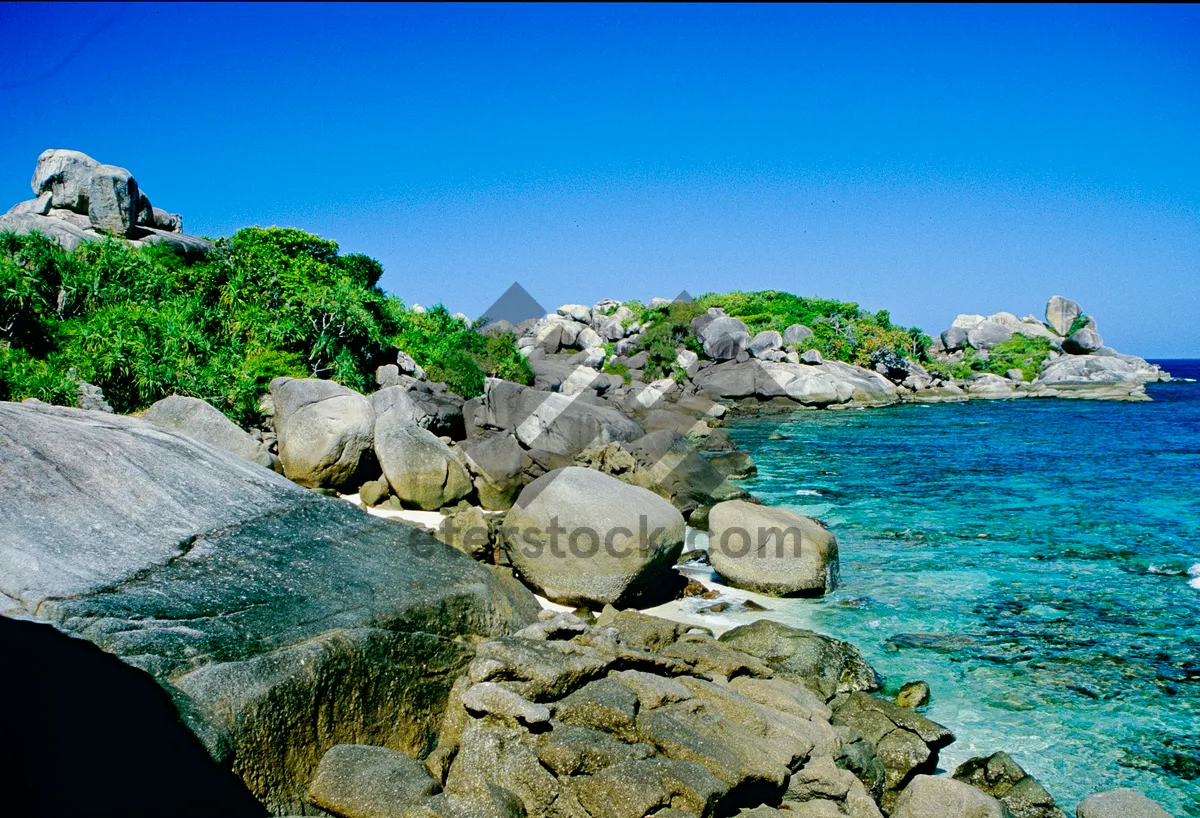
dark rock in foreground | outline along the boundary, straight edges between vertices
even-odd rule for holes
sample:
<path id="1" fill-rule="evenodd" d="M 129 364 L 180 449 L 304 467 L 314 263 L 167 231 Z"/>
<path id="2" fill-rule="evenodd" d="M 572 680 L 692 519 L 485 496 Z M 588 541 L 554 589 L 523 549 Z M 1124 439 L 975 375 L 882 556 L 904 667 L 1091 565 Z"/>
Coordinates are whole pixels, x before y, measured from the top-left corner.
<path id="1" fill-rule="evenodd" d="M 416 754 L 429 749 L 451 684 L 474 655 L 462 636 L 496 636 L 532 620 L 537 605 L 529 593 L 420 531 L 370 516 L 341 501 L 325 499 L 261 467 L 143 420 L 41 405 L 0 403 L 0 479 L 6 487 L 6 501 L 0 508 L 0 613 L 48 622 L 64 633 L 82 637 L 150 674 L 171 694 L 181 715 L 213 757 L 232 766 L 259 799 L 274 812 L 300 807 L 319 759 L 333 745 L 351 743 L 377 744 Z"/>

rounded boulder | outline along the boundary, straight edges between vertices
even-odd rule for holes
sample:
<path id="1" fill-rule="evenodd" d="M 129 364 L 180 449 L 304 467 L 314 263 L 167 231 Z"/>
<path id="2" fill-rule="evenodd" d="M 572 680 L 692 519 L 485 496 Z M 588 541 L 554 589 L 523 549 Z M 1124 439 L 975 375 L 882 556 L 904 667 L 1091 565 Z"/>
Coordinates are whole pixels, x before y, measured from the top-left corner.
<path id="1" fill-rule="evenodd" d="M 671 503 L 646 489 L 633 486 L 597 471 L 576 466 L 550 471 L 525 487 L 504 520 L 503 533 L 506 552 L 526 583 L 554 602 L 573 605 L 622 604 L 652 591 L 671 577 L 673 566 L 682 549 L 685 530 L 684 519 Z"/>
<path id="2" fill-rule="evenodd" d="M 278 439 L 279 456 L 286 476 L 299 484 L 315 488 L 322 487 L 353 491 L 361 484 L 364 456 L 369 457 L 375 418 L 370 401 L 362 395 L 333 381 L 281 377 L 271 381 L 270 390 L 275 410 L 274 423 Z"/>
<path id="3" fill-rule="evenodd" d="M 735 587 L 775 596 L 818 596 L 831 592 L 837 583 L 839 574 L 838 548 L 834 536 L 814 520 L 784 509 L 757 505 L 741 500 L 732 500 L 715 505 L 710 514 L 710 555 L 713 568 Z"/>
<path id="4" fill-rule="evenodd" d="M 465 466 L 446 443 L 431 432 L 409 421 L 402 413 L 389 411 L 379 415 L 375 423 L 374 438 L 375 453 L 383 472 L 395 495 L 402 501 L 425 510 L 434 510 L 450 504 L 469 494 L 472 489 L 472 482 Z"/>

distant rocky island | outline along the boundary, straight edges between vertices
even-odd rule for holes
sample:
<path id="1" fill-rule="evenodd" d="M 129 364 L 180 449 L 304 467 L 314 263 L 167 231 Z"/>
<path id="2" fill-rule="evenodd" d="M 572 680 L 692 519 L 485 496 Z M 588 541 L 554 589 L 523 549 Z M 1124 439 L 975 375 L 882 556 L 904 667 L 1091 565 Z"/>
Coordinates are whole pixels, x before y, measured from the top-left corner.
<path id="1" fill-rule="evenodd" d="M 738 482 L 757 468 L 724 427 L 737 413 L 878 407 L 903 403 L 1040 398 L 1147 400 L 1145 384 L 1170 377 L 1157 367 L 1104 346 L 1093 321 L 1074 301 L 1052 296 L 1044 319 L 962 314 L 936 339 L 851 304 L 766 292 L 565 306 L 521 321 L 469 322 L 442 310 L 409 309 L 378 291 L 379 266 L 298 231 L 255 230 L 220 242 L 182 235 L 182 219 L 152 206 L 130 173 L 72 151 L 45 151 L 37 162 L 32 199 L 0 218 L 8 275 L 33 295 L 12 307 L 0 356 L 0 476 L 10 488 L 0 516 L 0 616 L 43 623 L 92 643 L 155 679 L 208 753 L 274 815 L 616 818 L 797 815 L 813 818 L 1062 818 L 1053 797 L 1001 747 L 939 775 L 938 752 L 955 740 L 952 730 L 920 715 L 931 691 L 918 679 L 884 699 L 876 669 L 848 642 L 763 619 L 719 634 L 670 605 L 687 597 L 754 610 L 750 596 L 823 596 L 840 583 L 837 539 L 818 521 L 758 503 Z M 190 350 L 148 389 L 118 354 L 113 365 L 74 354 L 82 326 L 97 337 L 149 291 L 181 335 L 173 337 L 154 313 L 136 330 L 161 348 L 114 347 L 149 363 Z M 1165 817 L 1149 799 L 1126 789 L 1084 800 L 1077 818 Z M 241 315 L 203 318 L 214 347 L 207 359 L 182 299 L 220 294 Z M 84 299 L 66 284 L 78 264 L 125 279 Z M 176 254 L 188 272 L 177 288 L 152 286 L 164 251 Z M 333 291 L 357 298 L 358 329 L 327 301 Z M 676 565 L 709 563 L 714 582 L 687 581 Z M 136 262 L 112 274 L 95 247 Z M 224 378 L 239 382 L 218 400 L 201 399 Z M 300 270 L 329 288 L 310 300 Z M 213 379 L 190 380 L 189 364 Z"/>

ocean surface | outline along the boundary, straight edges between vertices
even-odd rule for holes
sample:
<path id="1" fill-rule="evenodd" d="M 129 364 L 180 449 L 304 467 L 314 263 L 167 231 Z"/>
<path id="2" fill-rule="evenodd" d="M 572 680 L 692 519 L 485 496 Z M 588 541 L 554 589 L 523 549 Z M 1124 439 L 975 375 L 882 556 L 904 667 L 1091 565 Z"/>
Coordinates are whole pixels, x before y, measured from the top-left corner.
<path id="1" fill-rule="evenodd" d="M 934 691 L 925 715 L 951 728 L 959 740 L 941 753 L 941 767 L 950 772 L 965 759 L 1004 749 L 1051 791 L 1067 814 L 1089 793 L 1125 785 L 1148 794 L 1175 816 L 1200 816 L 1200 381 L 1200 360 L 1158 361 L 1180 381 L 1149 386 L 1154 403 L 1029 400 L 903 406 L 879 410 L 806 412 L 742 421 L 729 429 L 740 446 L 753 452 L 760 476 L 742 484 L 764 501 L 821 519 L 836 533 L 840 548 L 842 586 L 823 600 L 774 600 L 767 616 L 843 638 L 859 646 L 883 676 L 889 694 L 908 680 L 924 679 Z"/>

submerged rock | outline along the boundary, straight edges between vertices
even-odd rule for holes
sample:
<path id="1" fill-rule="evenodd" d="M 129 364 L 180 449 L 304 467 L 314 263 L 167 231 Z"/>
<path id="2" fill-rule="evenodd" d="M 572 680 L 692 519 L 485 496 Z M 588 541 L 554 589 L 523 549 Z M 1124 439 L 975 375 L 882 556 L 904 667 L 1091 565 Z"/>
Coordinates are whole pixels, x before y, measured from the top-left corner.
<path id="1" fill-rule="evenodd" d="M 1122 788 L 1090 796 L 1077 806 L 1077 818 L 1170 818 L 1169 814 L 1149 798 L 1131 789 Z"/>

